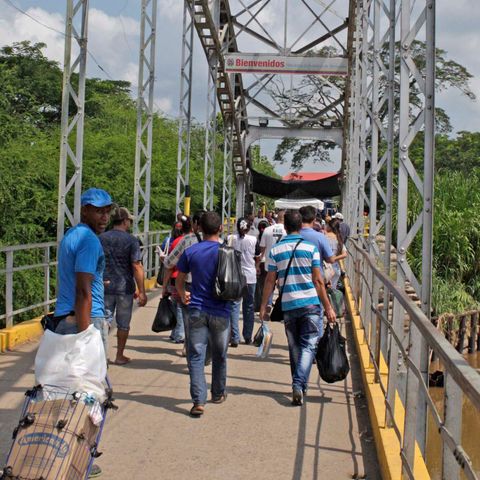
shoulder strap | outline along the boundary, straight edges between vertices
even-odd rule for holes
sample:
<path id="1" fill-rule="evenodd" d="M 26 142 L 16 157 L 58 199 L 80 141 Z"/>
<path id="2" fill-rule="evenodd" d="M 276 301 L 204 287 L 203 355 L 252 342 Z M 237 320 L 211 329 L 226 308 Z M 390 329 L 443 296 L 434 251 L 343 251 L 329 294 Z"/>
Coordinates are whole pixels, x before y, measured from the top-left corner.
<path id="1" fill-rule="evenodd" d="M 287 279 L 291 265 L 293 259 L 295 254 L 295 252 L 300 243 L 304 240 L 302 239 L 300 239 L 295 246 L 292 252 L 286 271 L 283 284 L 282 285 L 280 293 L 280 299 L 282 298 L 284 289 Z"/>
<path id="2" fill-rule="evenodd" d="M 195 237 L 196 235 L 197 240 L 199 243 L 202 242 L 202 239 L 199 233 L 197 232 L 195 232 Z"/>

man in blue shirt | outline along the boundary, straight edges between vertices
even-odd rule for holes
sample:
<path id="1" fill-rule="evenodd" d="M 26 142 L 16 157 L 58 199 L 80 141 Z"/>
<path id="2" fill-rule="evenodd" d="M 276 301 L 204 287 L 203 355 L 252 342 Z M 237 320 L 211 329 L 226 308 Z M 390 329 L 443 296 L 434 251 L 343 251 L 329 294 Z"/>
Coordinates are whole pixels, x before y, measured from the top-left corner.
<path id="1" fill-rule="evenodd" d="M 110 195 L 106 191 L 96 188 L 90 188 L 81 195 L 81 223 L 67 231 L 60 244 L 58 254 L 58 293 L 55 312 L 55 317 L 63 317 L 56 329 L 57 334 L 73 334 L 86 330 L 91 323 L 100 330 L 106 350 L 107 343 L 108 326 L 105 319 L 103 274 L 105 266 L 105 259 L 103 249 L 97 235 L 105 231 L 109 221 L 112 202 Z"/>
<path id="2" fill-rule="evenodd" d="M 193 406 L 189 413 L 193 416 L 201 416 L 204 412 L 204 406 L 207 400 L 207 386 L 205 377 L 204 368 L 207 345 L 210 341 L 212 360 L 212 403 L 223 403 L 226 398 L 226 369 L 227 351 L 230 333 L 230 302 L 217 299 L 213 294 L 218 260 L 219 242 L 219 235 L 221 228 L 221 219 L 216 212 L 207 212 L 200 218 L 200 227 L 203 234 L 203 241 L 190 246 L 182 255 L 177 265 L 178 273 L 176 281 L 176 288 L 181 300 L 189 309 L 189 319 L 186 325 L 188 332 L 186 336 L 187 342 L 187 359 L 190 377 L 190 392 L 193 402 Z M 190 293 L 185 290 L 186 276 L 191 273 L 192 280 Z"/>
<path id="3" fill-rule="evenodd" d="M 299 212 L 302 217 L 302 228 L 300 231 L 300 235 L 306 240 L 314 244 L 318 249 L 320 256 L 320 268 L 323 274 L 323 260 L 327 263 L 335 263 L 336 259 L 328 241 L 324 234 L 313 229 L 313 225 L 316 218 L 316 209 L 312 206 L 300 207 Z"/>

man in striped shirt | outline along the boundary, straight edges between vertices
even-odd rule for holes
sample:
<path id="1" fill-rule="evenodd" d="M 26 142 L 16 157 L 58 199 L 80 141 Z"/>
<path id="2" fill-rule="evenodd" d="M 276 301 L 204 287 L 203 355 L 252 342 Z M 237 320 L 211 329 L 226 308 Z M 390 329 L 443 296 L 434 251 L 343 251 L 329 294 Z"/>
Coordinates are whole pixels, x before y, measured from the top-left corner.
<path id="1" fill-rule="evenodd" d="M 320 256 L 317 247 L 311 243 L 304 240 L 299 233 L 302 226 L 302 217 L 298 211 L 291 211 L 286 213 L 284 223 L 288 235 L 272 248 L 266 262 L 267 273 L 260 310 L 260 318 L 265 319 L 268 299 L 274 288 L 278 276 L 280 289 L 285 281 L 282 299 L 282 308 L 289 349 L 293 394 L 292 405 L 302 405 L 304 396 L 307 389 L 309 376 L 316 350 L 317 344 L 323 332 L 323 305 L 328 321 L 334 324 L 336 315 L 328 299 L 320 268 Z M 292 261 L 286 280 L 286 272 L 291 257 Z"/>

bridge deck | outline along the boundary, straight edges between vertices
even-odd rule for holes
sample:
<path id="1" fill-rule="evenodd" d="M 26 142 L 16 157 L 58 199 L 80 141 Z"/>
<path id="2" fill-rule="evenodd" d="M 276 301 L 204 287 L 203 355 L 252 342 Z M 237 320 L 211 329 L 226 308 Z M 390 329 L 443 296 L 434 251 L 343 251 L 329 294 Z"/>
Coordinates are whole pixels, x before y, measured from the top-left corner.
<path id="1" fill-rule="evenodd" d="M 199 479 L 324 479 L 379 478 L 374 447 L 365 399 L 352 393 L 363 389 L 357 369 L 355 352 L 351 350 L 352 373 L 347 382 L 331 385 L 320 382 L 316 368 L 312 370 L 309 394 L 306 404 L 302 408 L 290 406 L 290 376 L 285 335 L 282 325 L 273 324 L 274 339 L 269 358 L 265 360 L 255 359 L 255 347 L 243 345 L 229 351 L 227 403 L 219 405 L 207 404 L 205 415 L 199 419 L 189 418 L 190 403 L 186 360 L 180 356 L 181 346 L 170 343 L 167 334 L 155 334 L 149 331 L 158 299 L 151 300 L 148 307 L 135 311 L 127 354 L 134 359 L 127 367 L 111 366 L 109 370 L 119 410 L 109 416 L 100 448 L 104 453 L 98 462 L 104 472 L 104 479 L 186 479 L 194 476 Z M 17 421 L 24 391 L 33 384 L 33 361 L 37 344 L 32 343 L 0 356 L 0 458 L 3 463 L 10 444 L 10 435 Z M 110 336 L 110 357 L 113 357 L 115 338 Z"/>

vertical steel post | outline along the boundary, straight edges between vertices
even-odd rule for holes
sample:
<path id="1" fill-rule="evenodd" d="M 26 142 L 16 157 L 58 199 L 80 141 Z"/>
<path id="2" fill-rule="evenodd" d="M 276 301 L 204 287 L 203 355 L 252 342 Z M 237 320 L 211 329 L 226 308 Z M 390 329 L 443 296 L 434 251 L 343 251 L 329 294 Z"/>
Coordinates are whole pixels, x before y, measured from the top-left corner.
<path id="1" fill-rule="evenodd" d="M 236 178 L 236 217 L 238 218 L 244 215 L 245 211 L 245 204 L 246 182 L 246 178 L 242 175 L 237 175 Z"/>
<path id="2" fill-rule="evenodd" d="M 46 246 L 44 250 L 43 256 L 44 268 L 43 267 L 44 273 L 44 302 L 47 302 L 44 306 L 44 314 L 47 314 L 49 311 L 49 307 L 48 303 L 50 299 L 50 246 Z"/>
<path id="3" fill-rule="evenodd" d="M 224 138 L 224 158 L 223 181 L 222 210 L 222 224 L 225 225 L 225 221 L 227 222 L 226 227 L 226 234 L 230 233 L 231 204 L 233 164 L 233 146 L 232 142 L 233 126 L 230 122 L 225 125 Z"/>
<path id="4" fill-rule="evenodd" d="M 148 252 L 148 240 L 150 209 L 150 198 L 152 151 L 153 120 L 154 116 L 153 111 L 155 68 L 155 55 L 157 8 L 157 0 L 142 0 L 141 15 L 141 26 L 139 56 L 137 109 L 137 121 L 135 167 L 134 202 L 134 230 L 137 234 L 142 228 L 145 250 L 143 251 Z"/>
<path id="5" fill-rule="evenodd" d="M 435 0 L 425 0 L 413 6 L 411 0 L 402 0 L 400 8 L 400 102 L 399 147 L 397 250 L 397 284 L 403 289 L 407 281 L 411 283 L 421 299 L 424 312 L 429 318 L 430 310 L 432 255 L 433 185 L 434 133 L 435 34 Z M 422 394 L 415 392 L 415 379 L 410 374 L 407 383 L 407 390 L 404 447 L 407 464 L 413 465 L 414 447 L 412 443 L 416 437 L 422 453 L 425 449 L 426 437 L 426 404 Z M 428 348 L 420 336 L 410 334 L 411 344 L 410 352 L 415 352 L 417 364 L 421 371 L 424 381 L 428 383 Z M 416 170 L 409 156 L 410 145 L 424 126 L 424 153 L 423 178 Z M 421 280 L 418 280 L 408 261 L 407 253 L 415 238 L 421 231 L 422 237 L 422 257 Z M 415 62 L 411 45 L 423 31 L 426 36 L 426 61 L 424 73 Z M 412 222 L 408 219 L 409 203 L 409 188 L 417 190 L 423 201 L 423 209 Z M 410 98 L 413 81 L 420 95 L 421 103 L 418 113 L 412 115 Z"/>
<path id="6" fill-rule="evenodd" d="M 5 301 L 6 323 L 6 328 L 11 328 L 13 325 L 13 276 L 14 254 L 14 250 L 10 250 L 6 252 L 6 259 L 5 294 Z"/>
<path id="7" fill-rule="evenodd" d="M 86 66 L 89 0 L 67 0 L 63 81 L 62 90 L 61 137 L 60 152 L 57 233 L 57 240 L 61 241 L 67 223 L 72 226 L 80 221 L 80 200 L 82 184 L 83 142 Z M 72 44 L 74 40 L 79 48 L 78 55 L 72 60 Z M 76 106 L 71 119 L 69 115 L 69 106 L 71 102 Z M 72 84 L 72 77 L 78 70 L 78 85 Z M 73 199 L 69 201 L 70 193 L 73 189 Z"/>
<path id="8" fill-rule="evenodd" d="M 183 209 L 184 213 L 190 216 L 190 156 L 191 134 L 191 111 L 193 62 L 194 34 L 194 27 L 193 16 L 190 8 L 190 4 L 185 0 L 184 3 L 183 26 L 182 41 L 182 59 L 180 79 L 180 108 L 178 140 L 177 175 L 176 206 L 176 214 L 182 210 L 182 202 L 184 202 Z"/>
<path id="9" fill-rule="evenodd" d="M 209 60 L 208 81 L 207 110 L 207 118 L 205 132 L 205 146 L 204 169 L 204 189 L 203 208 L 207 210 L 213 210 L 214 198 L 215 169 L 216 143 L 216 81 L 217 62 L 215 54 L 215 58 Z"/>
<path id="10" fill-rule="evenodd" d="M 218 59 L 218 53 L 214 48 L 208 54 L 208 79 L 207 112 L 205 146 L 204 188 L 204 199 L 203 203 L 204 209 L 213 210 L 214 204 L 215 170 L 216 144 L 216 131 L 217 123 L 216 119 L 217 111 L 217 81 Z M 215 26 L 215 33 L 218 34 L 220 19 L 220 0 L 212 0 L 209 6 Z"/>

